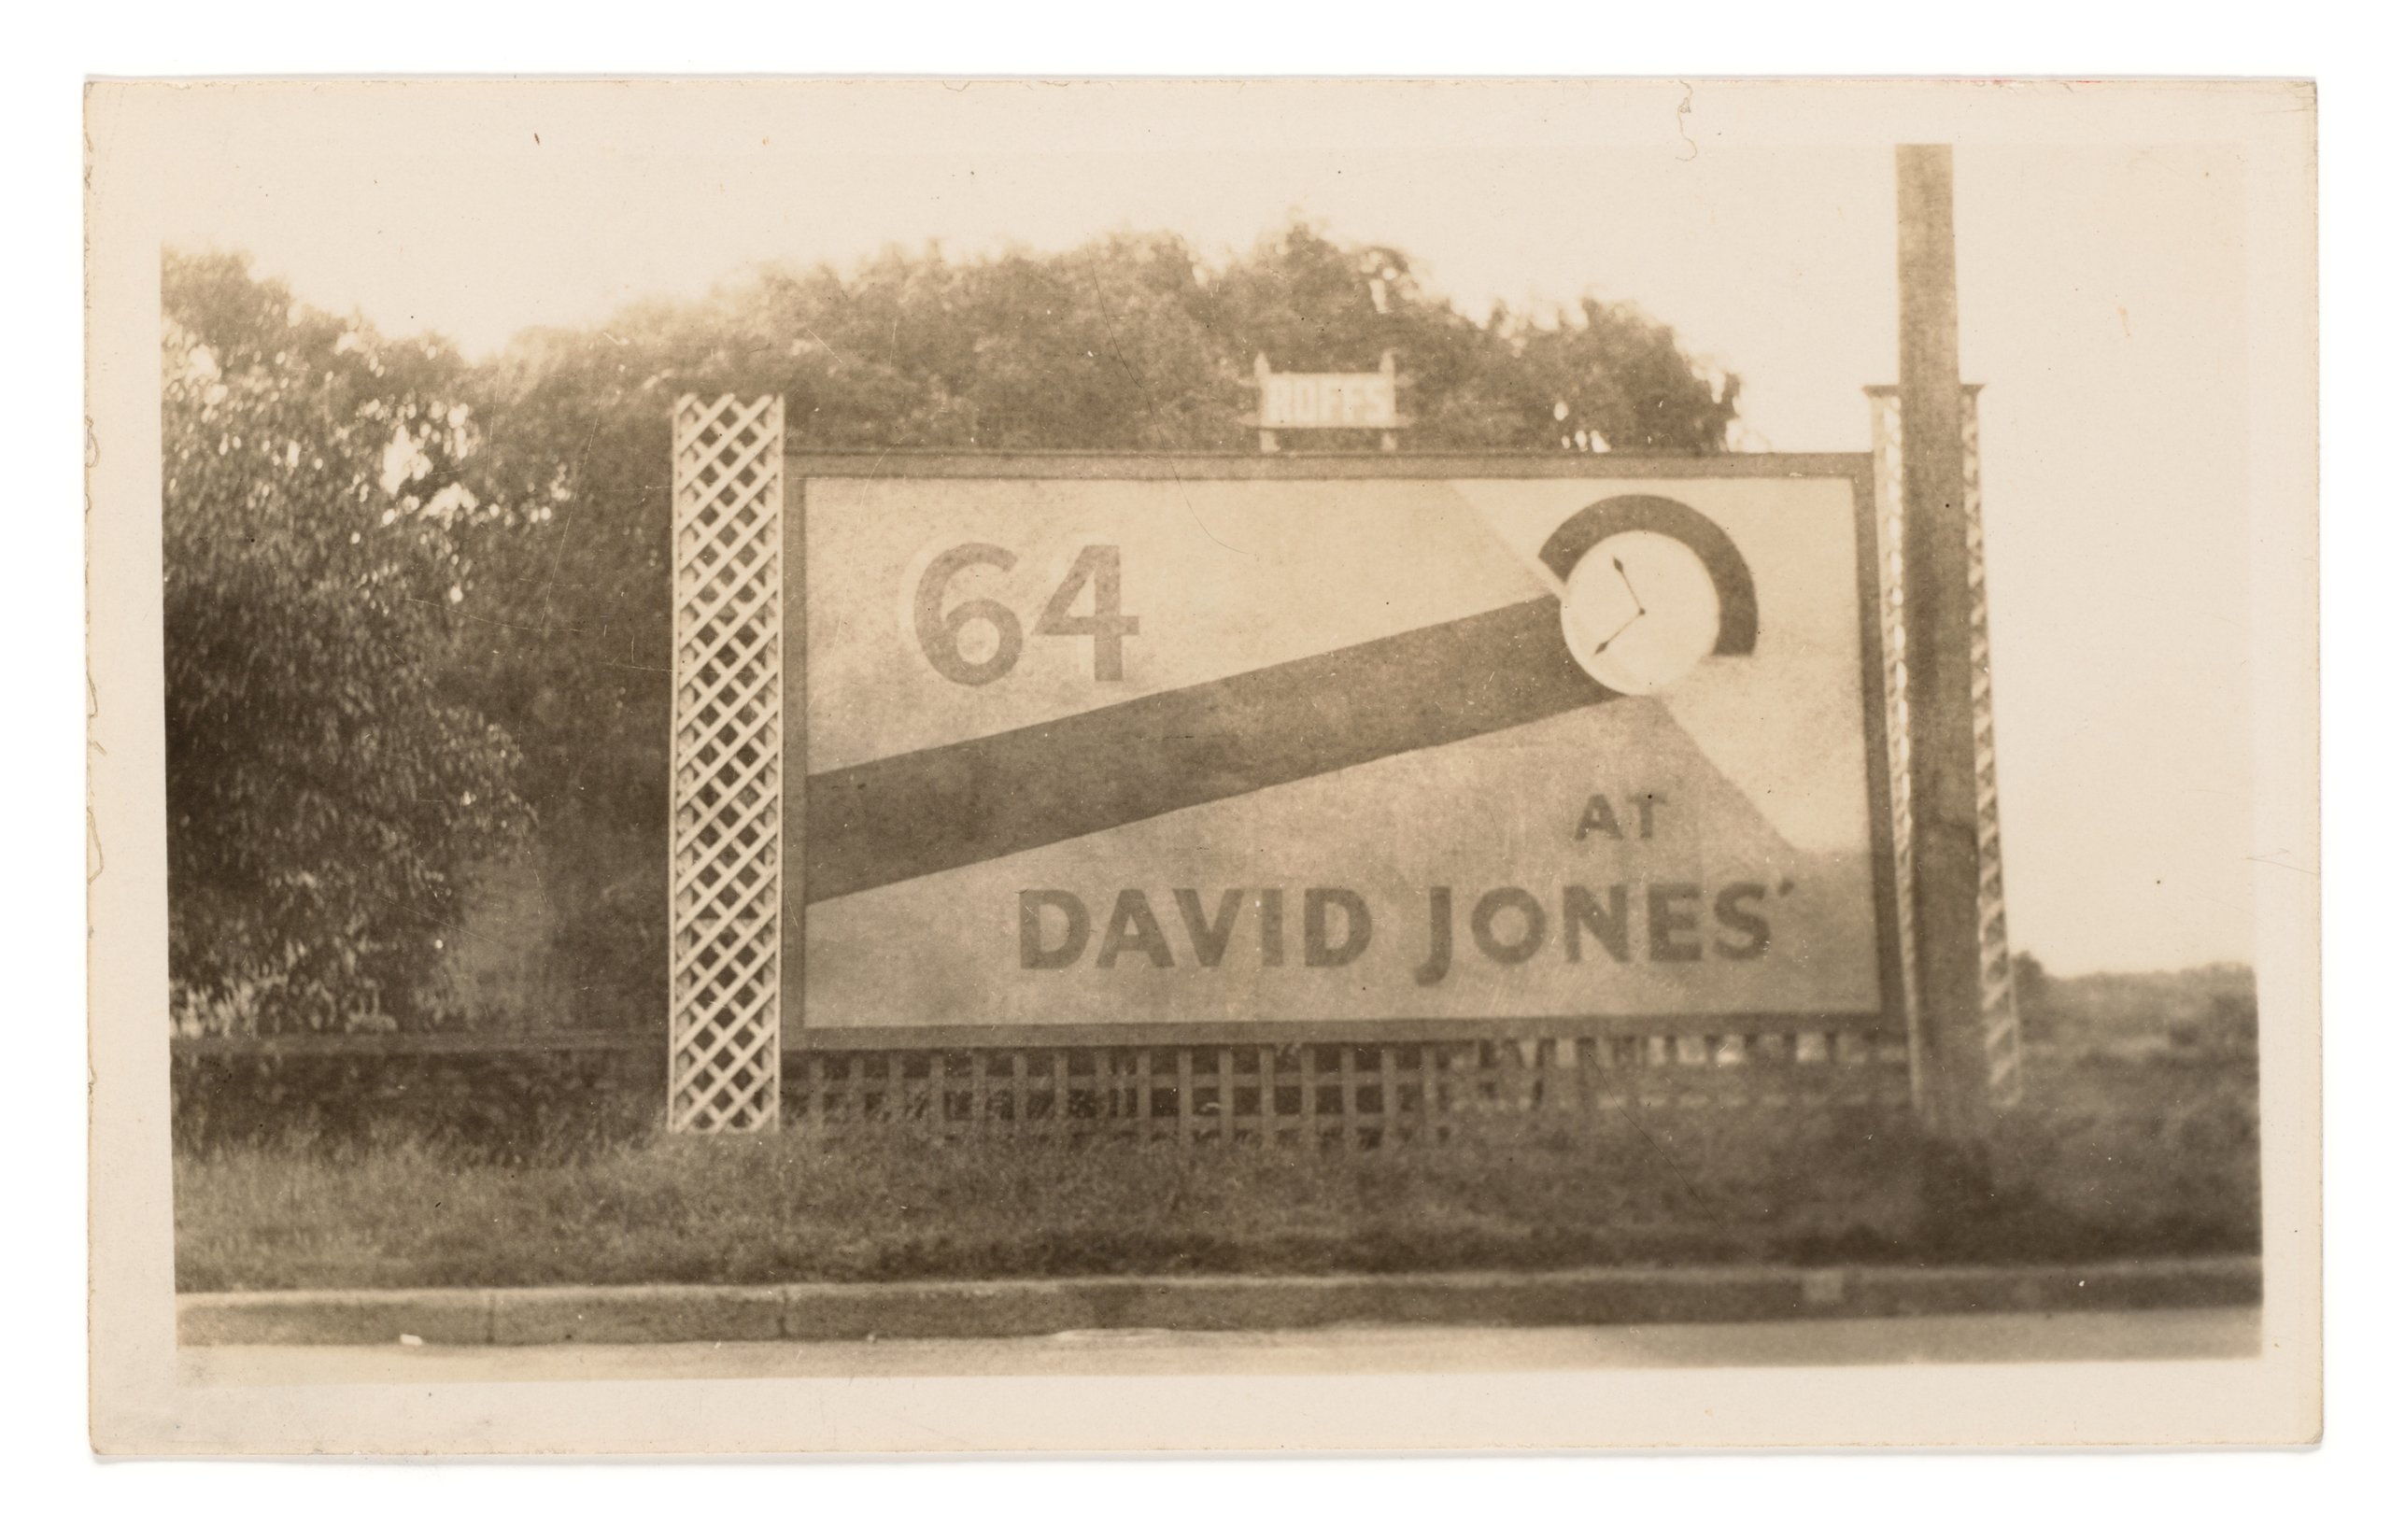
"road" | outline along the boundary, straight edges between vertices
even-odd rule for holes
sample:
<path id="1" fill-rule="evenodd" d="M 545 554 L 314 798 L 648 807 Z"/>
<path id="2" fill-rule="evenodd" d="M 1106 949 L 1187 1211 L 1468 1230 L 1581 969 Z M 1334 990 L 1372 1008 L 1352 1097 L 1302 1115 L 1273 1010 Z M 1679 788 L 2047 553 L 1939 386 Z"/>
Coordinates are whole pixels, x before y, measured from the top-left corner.
<path id="1" fill-rule="evenodd" d="M 180 1349 L 179 1377 L 193 1385 L 581 1379 L 993 1375 L 1119 1375 L 1384 1373 L 1546 1371 L 1621 1368 L 2129 1361 L 2248 1356 L 2258 1349 L 2259 1311 L 2250 1307 L 1713 1324 L 1532 1328 L 1356 1326 L 1286 1332 L 1091 1331 L 1022 1338 L 500 1347 L 220 1347 Z"/>

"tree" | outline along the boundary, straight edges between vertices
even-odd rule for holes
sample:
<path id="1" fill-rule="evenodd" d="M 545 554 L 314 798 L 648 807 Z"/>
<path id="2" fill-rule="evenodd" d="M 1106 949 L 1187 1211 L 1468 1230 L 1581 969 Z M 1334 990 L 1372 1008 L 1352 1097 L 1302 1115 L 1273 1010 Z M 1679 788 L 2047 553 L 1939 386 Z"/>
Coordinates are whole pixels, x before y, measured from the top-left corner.
<path id="1" fill-rule="evenodd" d="M 1390 348 L 1407 380 L 1403 406 L 1413 421 L 1406 445 L 1425 449 L 1552 450 L 1580 429 L 1597 434 L 1611 449 L 1687 453 L 1721 449 L 1740 387 L 1733 375 L 1705 369 L 1683 354 L 1672 332 L 1632 308 L 1589 297 L 1548 321 L 1536 321 L 1497 306 L 1485 323 L 1475 322 L 1421 284 L 1405 254 L 1385 247 L 1341 247 L 1306 224 L 1295 223 L 1227 266 L 1206 286 L 1205 313 L 1210 332 L 1239 357 L 1240 372 L 1258 350 L 1278 369 L 1301 372 L 1368 369 Z"/>
<path id="2" fill-rule="evenodd" d="M 1118 233 L 1059 255 L 1014 250 L 971 263 L 952 262 L 935 247 L 916 255 L 889 250 L 845 276 L 828 269 L 766 269 L 693 309 L 636 311 L 605 330 L 619 346 L 645 356 L 683 389 L 775 391 L 785 397 L 794 438 L 816 445 L 1223 451 L 1251 448 L 1252 362 L 1260 352 L 1283 371 L 1367 371 L 1390 349 L 1399 358 L 1413 446 L 1434 449 L 1557 449 L 1565 431 L 1592 430 L 1616 450 L 1716 452 L 1734 417 L 1738 381 L 1686 358 L 1671 331 L 1631 308 L 1590 299 L 1544 323 L 1500 309 L 1481 324 L 1422 285 L 1404 253 L 1379 246 L 1344 246 L 1298 222 L 1213 270 L 1176 235 Z"/>
<path id="3" fill-rule="evenodd" d="M 458 359 L 436 343 L 396 343 L 294 304 L 282 285 L 254 280 L 241 258 L 168 256 L 163 270 L 163 575 L 171 977 L 179 1017 L 235 1013 L 262 1032 L 345 1029 L 434 1015 L 440 932 L 460 918 L 460 871 L 523 830 L 527 813 L 513 786 L 516 755 L 504 730 L 456 699 L 455 664 L 473 566 L 460 538 L 477 520 L 477 500 L 456 477 L 478 442 Z"/>

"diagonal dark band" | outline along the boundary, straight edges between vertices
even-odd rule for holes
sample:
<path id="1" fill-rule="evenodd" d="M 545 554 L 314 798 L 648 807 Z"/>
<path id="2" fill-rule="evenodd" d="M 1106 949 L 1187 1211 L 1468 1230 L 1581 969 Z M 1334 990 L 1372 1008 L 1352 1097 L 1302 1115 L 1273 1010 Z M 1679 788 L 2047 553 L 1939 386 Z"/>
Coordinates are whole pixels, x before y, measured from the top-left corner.
<path id="1" fill-rule="evenodd" d="M 1546 598 L 1186 688 L 1169 691 L 1020 729 L 813 775 L 807 780 L 806 893 L 815 902 L 983 861 L 1220 799 L 1539 720 L 1615 697 L 1576 667 L 1562 638 L 1557 600 Z"/>

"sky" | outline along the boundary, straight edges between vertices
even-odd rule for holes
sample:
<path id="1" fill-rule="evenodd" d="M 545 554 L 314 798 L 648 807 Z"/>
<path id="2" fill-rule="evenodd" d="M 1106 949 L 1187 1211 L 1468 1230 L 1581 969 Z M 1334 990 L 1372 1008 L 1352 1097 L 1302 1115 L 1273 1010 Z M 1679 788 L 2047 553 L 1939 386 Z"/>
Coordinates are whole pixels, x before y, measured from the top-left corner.
<path id="1" fill-rule="evenodd" d="M 1675 327 L 1687 349 L 1738 374 L 1749 446 L 1826 452 L 1868 447 L 1864 387 L 1896 378 L 1892 142 L 1793 117 L 1771 130 L 1745 99 L 1712 108 L 1671 83 L 1590 98 L 1553 88 L 1376 86 L 1331 94 L 1308 87 L 875 86 L 715 92 L 700 110 L 623 110 L 639 87 L 575 87 L 543 95 L 404 87 L 330 113 L 303 87 L 254 88 L 194 114 L 161 224 L 171 244 L 243 250 L 308 302 L 400 333 L 432 330 L 479 355 L 527 326 L 595 324 L 634 299 L 694 295 L 758 261 L 850 263 L 887 245 L 1061 248 L 1114 229 L 1170 230 L 1223 254 L 1302 216 L 1341 239 L 1393 245 L 1464 309 L 1553 305 L 1584 294 L 1632 302 Z M 2243 162 L 2231 144 L 1986 134 L 1955 151 L 1963 374 L 1979 383 L 1995 699 L 2012 941 L 2060 973 L 2182 966 L 2252 956 L 2253 616 L 2247 556 L 2269 511 L 2252 507 Z"/>

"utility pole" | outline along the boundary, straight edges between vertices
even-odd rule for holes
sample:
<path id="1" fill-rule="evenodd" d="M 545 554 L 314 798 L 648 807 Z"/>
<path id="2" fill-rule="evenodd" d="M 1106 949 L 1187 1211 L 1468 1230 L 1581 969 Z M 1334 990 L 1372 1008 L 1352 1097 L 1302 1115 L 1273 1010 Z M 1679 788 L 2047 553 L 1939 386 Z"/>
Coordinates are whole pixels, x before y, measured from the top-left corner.
<path id="1" fill-rule="evenodd" d="M 1912 790 L 1916 934 L 1919 1013 L 1912 1037 L 1914 1081 L 1925 1128 L 1962 1151 L 1980 1147 L 1989 1128 L 1991 1092 L 1985 1001 L 1983 920 L 1984 827 L 1980 821 L 1975 644 L 1970 578 L 1962 424 L 1965 406 L 1959 366 L 1952 159 L 1949 146 L 1903 146 L 1896 148 L 1899 271 L 1901 465 Z"/>

